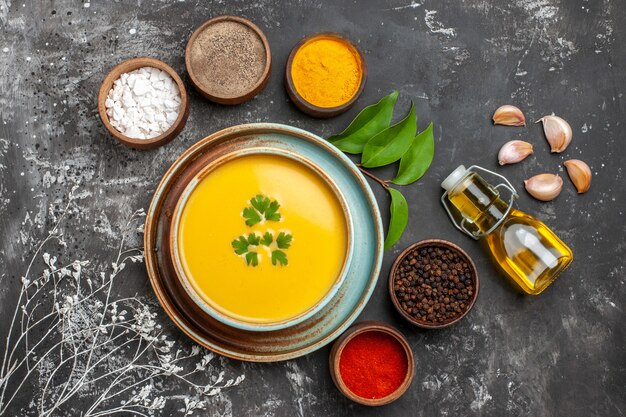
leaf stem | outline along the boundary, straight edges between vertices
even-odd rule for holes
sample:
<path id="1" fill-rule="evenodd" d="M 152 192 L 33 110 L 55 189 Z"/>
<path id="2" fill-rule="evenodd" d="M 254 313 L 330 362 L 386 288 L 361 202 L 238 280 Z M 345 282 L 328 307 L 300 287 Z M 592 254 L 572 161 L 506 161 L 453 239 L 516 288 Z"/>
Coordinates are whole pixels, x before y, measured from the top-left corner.
<path id="1" fill-rule="evenodd" d="M 383 180 L 366 170 L 360 165 L 357 165 L 360 171 L 364 174 L 372 179 L 378 183 L 383 187 L 386 189 L 390 187 L 389 186 L 388 181 Z"/>

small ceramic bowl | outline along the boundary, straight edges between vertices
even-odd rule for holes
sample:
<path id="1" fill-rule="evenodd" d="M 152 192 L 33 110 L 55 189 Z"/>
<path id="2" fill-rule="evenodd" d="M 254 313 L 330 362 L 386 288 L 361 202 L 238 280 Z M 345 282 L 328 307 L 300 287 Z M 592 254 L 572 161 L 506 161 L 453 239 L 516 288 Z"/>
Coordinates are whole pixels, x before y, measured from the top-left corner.
<path id="1" fill-rule="evenodd" d="M 101 85 L 98 96 L 98 109 L 100 117 L 105 127 L 111 134 L 115 138 L 126 145 L 136 149 L 153 149 L 163 145 L 170 141 L 180 133 L 184 127 L 189 113 L 189 107 L 188 96 L 182 80 L 175 70 L 165 63 L 157 59 L 148 57 L 139 57 L 124 61 L 113 68 L 107 75 Z M 127 137 L 119 131 L 110 123 L 105 104 L 108 94 L 114 82 L 123 74 L 143 67 L 154 67 L 166 72 L 176 83 L 180 91 L 181 103 L 180 111 L 176 120 L 168 130 L 159 136 L 151 139 L 139 139 Z"/>
<path id="2" fill-rule="evenodd" d="M 446 240 L 434 239 L 428 239 L 416 243 L 410 246 L 399 255 L 392 266 L 389 276 L 388 285 L 389 293 L 394 306 L 401 316 L 411 323 L 419 327 L 427 329 L 441 329 L 452 325 L 456 323 L 466 316 L 473 307 L 477 298 L 479 292 L 480 284 L 478 273 L 474 263 L 467 253 L 458 246 Z M 395 274 L 401 262 L 413 251 L 430 247 L 439 247 L 444 249 L 448 249 L 460 255 L 466 262 L 471 272 L 471 279 L 475 290 L 474 291 L 471 299 L 466 301 L 466 308 L 460 315 L 450 321 L 439 324 L 435 324 L 418 320 L 407 313 L 403 310 L 395 293 L 394 288 Z"/>
<path id="3" fill-rule="evenodd" d="M 170 256 L 177 276 L 185 291 L 198 307 L 215 319 L 231 327 L 243 330 L 254 331 L 271 331 L 287 329 L 305 321 L 310 318 L 326 306 L 337 293 L 345 280 L 352 261 L 354 249 L 354 226 L 351 213 L 345 198 L 335 182 L 315 163 L 293 152 L 286 152 L 281 150 L 261 147 L 257 148 L 253 147 L 244 152 L 233 152 L 218 159 L 203 168 L 187 185 L 175 207 L 171 222 L 170 243 Z M 268 154 L 286 157 L 298 161 L 319 175 L 333 191 L 342 207 L 346 222 L 347 246 L 343 265 L 335 281 L 323 298 L 304 312 L 296 316 L 281 321 L 269 322 L 255 322 L 242 320 L 223 313 L 206 301 L 196 290 L 190 279 L 186 274 L 181 255 L 178 248 L 179 230 L 183 208 L 197 185 L 218 166 L 238 157 L 252 154 Z"/>
<path id="4" fill-rule="evenodd" d="M 268 40 L 262 30 L 252 22 L 244 18 L 237 16 L 225 15 L 213 18 L 205 22 L 194 31 L 187 44 L 185 52 L 185 61 L 187 70 L 192 84 L 199 93 L 204 97 L 214 102 L 225 105 L 236 105 L 250 100 L 266 87 L 271 72 L 272 62 L 271 52 Z M 254 31 L 261 41 L 265 50 L 265 66 L 261 76 L 256 83 L 248 90 L 240 94 L 234 95 L 224 95 L 217 92 L 213 91 L 202 84 L 191 63 L 191 49 L 199 34 L 212 25 L 227 21 L 235 22 L 245 26 Z"/>
<path id="5" fill-rule="evenodd" d="M 351 400 L 357 403 L 369 406 L 380 406 L 388 404 L 400 398 L 406 391 L 410 385 L 414 376 L 415 368 L 415 362 L 411 347 L 405 337 L 397 330 L 393 327 L 385 323 L 377 321 L 365 321 L 356 324 L 351 327 L 338 338 L 333 345 L 331 351 L 329 358 L 329 364 L 331 376 L 335 384 L 341 393 Z M 403 347 L 407 360 L 407 373 L 403 381 L 397 389 L 392 393 L 385 397 L 374 399 L 363 398 L 353 393 L 346 385 L 342 379 L 340 371 L 340 361 L 343 350 L 350 340 L 358 335 L 367 332 L 381 332 L 391 336 Z"/>
<path id="6" fill-rule="evenodd" d="M 364 89 L 367 77 L 367 66 L 363 55 L 359 48 L 353 43 L 338 33 L 328 32 L 320 32 L 308 36 L 299 41 L 292 50 L 287 60 L 285 75 L 285 86 L 290 98 L 297 107 L 303 112 L 311 116 L 318 118 L 328 118 L 333 117 L 345 112 L 352 107 L 361 94 Z M 297 91 L 294 84 L 291 73 L 293 60 L 298 50 L 303 46 L 310 41 L 319 38 L 324 38 L 337 39 L 346 43 L 351 47 L 358 56 L 360 61 L 362 71 L 362 75 L 359 87 L 353 97 L 347 102 L 337 107 L 327 108 L 317 106 L 305 100 Z"/>

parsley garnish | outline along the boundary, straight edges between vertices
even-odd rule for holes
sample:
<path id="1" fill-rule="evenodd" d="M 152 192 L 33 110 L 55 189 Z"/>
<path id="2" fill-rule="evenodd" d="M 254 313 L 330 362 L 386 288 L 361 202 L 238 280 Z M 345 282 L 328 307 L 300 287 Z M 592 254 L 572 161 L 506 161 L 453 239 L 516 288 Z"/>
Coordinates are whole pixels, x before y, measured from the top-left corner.
<path id="1" fill-rule="evenodd" d="M 260 222 L 261 222 L 261 217 L 259 213 L 252 207 L 246 207 L 243 211 L 243 217 L 246 219 L 245 224 L 251 227 Z"/>
<path id="2" fill-rule="evenodd" d="M 283 249 L 288 249 L 291 245 L 292 238 L 293 238 L 291 234 L 283 232 L 280 232 L 277 238 L 276 237 L 276 241 L 278 248 Z"/>
<path id="3" fill-rule="evenodd" d="M 270 204 L 270 199 L 267 197 L 263 195 L 259 194 L 254 197 L 250 200 L 250 202 L 255 209 L 260 213 L 264 213 L 269 206 Z"/>
<path id="4" fill-rule="evenodd" d="M 284 251 L 278 250 L 274 250 L 271 257 L 272 259 L 272 264 L 275 266 L 279 263 L 284 266 L 288 265 L 288 260 L 286 255 Z"/>
<path id="5" fill-rule="evenodd" d="M 273 241 L 273 235 L 269 232 L 265 232 L 262 239 L 261 238 L 261 243 L 266 246 L 270 246 Z"/>
<path id="6" fill-rule="evenodd" d="M 233 240 L 232 245 L 237 255 L 241 255 L 245 254 L 248 250 L 249 244 L 246 238 L 242 235 L 237 239 Z"/>
<path id="7" fill-rule="evenodd" d="M 247 265 L 251 265 L 254 267 L 258 265 L 258 254 L 255 252 L 248 252 L 245 257 L 247 264 Z"/>
<path id="8" fill-rule="evenodd" d="M 280 221 L 281 215 L 277 212 L 281 205 L 275 200 L 271 200 L 266 196 L 259 194 L 249 200 L 251 205 L 243 209 L 243 216 L 246 220 L 245 223 L 250 227 L 260 223 L 263 219 L 267 221 Z"/>
<path id="9" fill-rule="evenodd" d="M 280 206 L 280 204 L 275 200 L 274 200 L 265 211 L 264 215 L 265 215 L 266 220 L 271 221 L 278 221 L 282 218 L 281 217 L 280 213 L 277 212 Z"/>
<path id="10" fill-rule="evenodd" d="M 236 254 L 244 257 L 248 266 L 258 266 L 260 261 L 260 257 L 258 253 L 258 248 L 263 248 L 271 257 L 271 261 L 274 266 L 280 265 L 285 267 L 288 263 L 287 254 L 283 251 L 290 247 L 292 243 L 293 237 L 290 233 L 282 231 L 276 235 L 271 229 L 261 234 L 254 232 L 247 234 L 243 234 L 233 240 L 231 244 Z M 249 200 L 250 205 L 244 208 L 242 214 L 245 220 L 245 224 L 250 227 L 265 221 L 277 222 L 281 220 L 281 215 L 278 211 L 280 207 L 279 202 L 261 194 L 258 194 Z"/>
<path id="11" fill-rule="evenodd" d="M 261 239 L 261 237 L 257 235 L 255 234 L 257 233 L 253 233 L 248 236 L 248 243 L 251 245 L 258 246 Z"/>

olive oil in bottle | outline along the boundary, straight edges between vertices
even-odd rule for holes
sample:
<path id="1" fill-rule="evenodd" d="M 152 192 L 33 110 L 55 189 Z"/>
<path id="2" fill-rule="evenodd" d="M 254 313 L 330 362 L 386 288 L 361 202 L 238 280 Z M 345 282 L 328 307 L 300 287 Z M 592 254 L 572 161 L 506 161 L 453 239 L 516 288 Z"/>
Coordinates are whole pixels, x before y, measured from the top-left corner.
<path id="1" fill-rule="evenodd" d="M 459 229 L 474 238 L 482 240 L 490 252 L 493 260 L 508 277 L 525 293 L 535 295 L 544 291 L 573 260 L 572 252 L 544 223 L 533 217 L 514 208 L 512 204 L 516 195 L 515 191 L 506 178 L 474 165 L 468 169 L 461 165 L 442 182 L 442 186 L 446 191 L 442 197 L 442 201 L 452 220 Z M 479 172 L 499 177 L 503 182 L 493 186 L 486 182 Z M 510 194 L 510 201 L 504 201 L 500 195 L 499 189 L 507 190 Z"/>

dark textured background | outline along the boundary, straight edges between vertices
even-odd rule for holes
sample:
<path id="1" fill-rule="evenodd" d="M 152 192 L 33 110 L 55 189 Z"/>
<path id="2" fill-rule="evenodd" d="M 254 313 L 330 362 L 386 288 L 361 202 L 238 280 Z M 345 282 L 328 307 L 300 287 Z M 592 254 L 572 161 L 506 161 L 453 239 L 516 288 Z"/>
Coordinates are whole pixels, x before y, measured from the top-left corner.
<path id="1" fill-rule="evenodd" d="M 390 406 L 370 410 L 348 402 L 333 386 L 327 369 L 328 347 L 292 362 L 272 364 L 244 364 L 224 360 L 223 366 L 246 375 L 245 383 L 216 397 L 206 415 L 253 416 L 369 415 L 374 416 L 621 416 L 626 414 L 625 239 L 624 133 L 626 71 L 626 6 L 619 0 L 403 1 L 255 1 L 94 1 L 88 5 L 75 1 L 0 0 L 0 226 L 1 242 L 0 318 L 13 311 L 14 294 L 49 204 L 65 195 L 73 183 L 80 183 L 83 208 L 66 231 L 67 258 L 86 257 L 101 263 L 111 258 L 120 227 L 134 209 L 147 206 L 157 182 L 173 160 L 190 145 L 211 132 L 236 124 L 259 121 L 289 123 L 325 137 L 343 129 L 360 108 L 396 88 L 401 92 L 396 119 L 414 100 L 421 129 L 432 119 L 436 127 L 436 155 L 431 169 L 419 183 L 403 188 L 410 205 L 410 224 L 400 243 L 386 254 L 381 277 L 372 299 L 359 319 L 381 319 L 398 327 L 409 338 L 417 360 L 416 378 L 406 395 Z M 439 202 L 439 183 L 457 164 L 477 164 L 496 170 L 498 148 L 510 139 L 524 139 L 534 144 L 535 154 L 520 164 L 497 169 L 520 190 L 519 208 L 543 220 L 574 249 L 575 262 L 541 297 L 519 296 L 495 270 L 478 244 L 454 230 Z M 124 59 L 141 55 L 158 57 L 173 66 L 184 78 L 191 94 L 191 112 L 185 131 L 171 143 L 155 151 L 133 151 L 111 139 L 97 117 L 96 95 L 106 71 Z M 483 281 L 475 309 L 459 324 L 443 331 L 422 331 L 405 324 L 393 310 L 386 292 L 386 275 L 396 254 L 414 241 L 434 237 L 448 239 L 464 247 L 475 260 Z M 271 44 L 274 68 L 266 89 L 252 101 L 235 107 L 222 107 L 203 100 L 190 88 L 184 69 L 184 46 L 193 29 L 207 19 L 222 14 L 237 14 L 251 19 L 264 30 Z M 284 63 L 292 46 L 304 35 L 325 30 L 342 32 L 362 47 L 370 70 L 366 89 L 353 111 L 331 120 L 314 120 L 299 112 L 289 101 L 282 85 Z M 552 111 L 569 121 L 575 134 L 571 145 L 563 154 L 550 154 L 540 126 L 531 123 Z M 554 202 L 534 202 L 523 190 L 523 180 L 541 172 L 559 172 L 564 178 L 564 191 Z M 595 174 L 590 191 L 578 197 L 561 164 L 571 157 L 586 160 Z M 515 104 L 523 109 L 530 124 L 525 128 L 492 127 L 490 120 L 493 110 L 502 104 Z M 127 289 L 153 300 L 143 266 L 135 266 L 127 276 Z M 372 184 L 386 220 L 388 200 L 384 190 Z M 180 345 L 191 345 L 181 332 L 171 330 Z M 0 337 L 6 333 L 6 320 L 0 320 Z M 392 169 L 378 172 L 387 179 L 393 175 Z"/>

